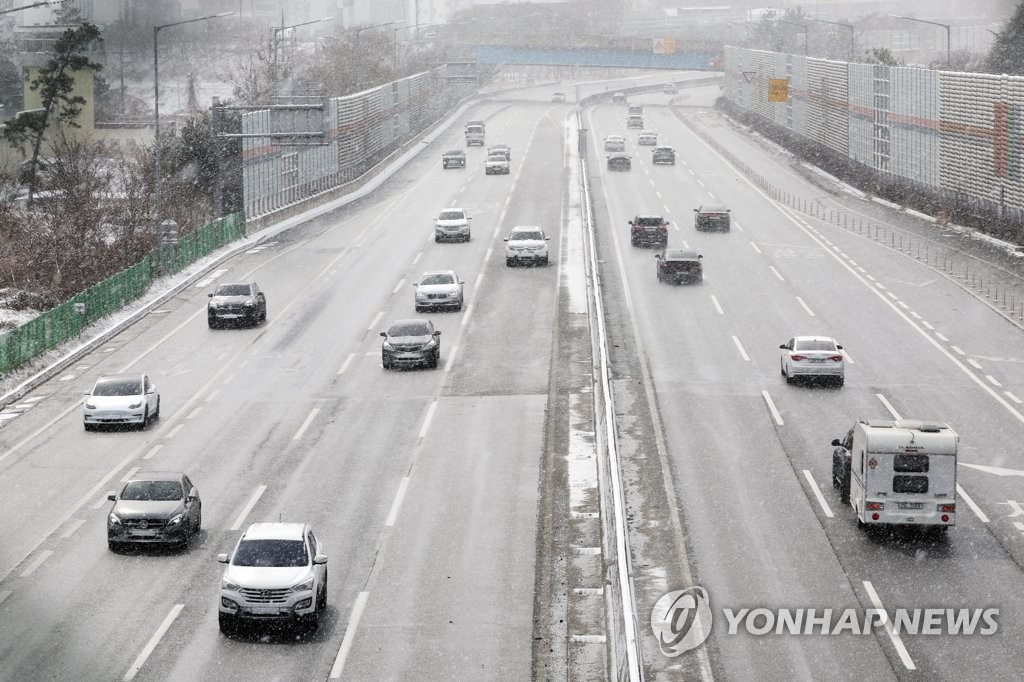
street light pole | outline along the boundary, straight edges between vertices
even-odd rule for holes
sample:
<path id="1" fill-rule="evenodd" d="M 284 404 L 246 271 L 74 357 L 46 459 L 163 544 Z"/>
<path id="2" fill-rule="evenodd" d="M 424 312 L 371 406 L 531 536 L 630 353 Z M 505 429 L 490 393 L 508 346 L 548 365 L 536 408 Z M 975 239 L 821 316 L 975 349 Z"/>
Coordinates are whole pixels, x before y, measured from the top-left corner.
<path id="1" fill-rule="evenodd" d="M 947 38 L 946 42 L 947 54 L 946 66 L 949 67 L 951 60 L 951 25 L 939 22 L 914 18 L 909 16 L 889 14 L 888 16 L 892 18 L 902 19 L 922 23 L 939 26 L 946 30 Z"/>
<path id="2" fill-rule="evenodd" d="M 300 23 L 288 26 L 272 27 L 273 34 L 272 38 L 273 50 L 273 64 L 272 71 L 273 81 L 272 94 L 276 96 L 279 77 L 278 76 L 278 53 L 279 49 L 278 36 L 283 31 L 318 23 L 335 20 L 337 18 L 332 16 Z"/>
<path id="3" fill-rule="evenodd" d="M 166 24 L 153 26 L 154 87 L 154 118 L 155 140 L 155 193 L 154 204 L 155 230 L 157 237 L 157 270 L 158 276 L 163 274 L 161 229 L 162 215 L 161 170 L 161 152 L 159 102 L 158 53 L 158 38 L 160 30 L 171 27 L 217 18 L 231 16 L 233 12 L 227 12 Z"/>
<path id="4" fill-rule="evenodd" d="M 851 24 L 815 18 L 807 16 L 806 18 L 812 21 L 845 27 L 851 30 L 850 38 L 850 62 L 854 61 L 855 49 L 855 27 Z"/>

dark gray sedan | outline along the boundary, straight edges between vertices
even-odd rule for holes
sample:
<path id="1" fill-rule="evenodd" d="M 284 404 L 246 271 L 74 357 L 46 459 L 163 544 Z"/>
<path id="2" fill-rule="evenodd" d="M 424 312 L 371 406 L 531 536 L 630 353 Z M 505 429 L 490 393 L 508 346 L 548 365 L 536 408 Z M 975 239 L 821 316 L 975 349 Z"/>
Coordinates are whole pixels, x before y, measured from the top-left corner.
<path id="1" fill-rule="evenodd" d="M 438 366 L 440 353 L 440 331 L 435 330 L 430 320 L 411 319 L 395 321 L 385 332 L 379 333 L 384 339 L 382 346 L 382 365 L 386 370 L 399 366 L 414 366 L 425 365 L 434 369 Z"/>
<path id="2" fill-rule="evenodd" d="M 220 284 L 214 292 L 209 294 L 210 300 L 208 304 L 208 326 L 213 329 L 224 323 L 238 322 L 254 326 L 266 320 L 267 314 L 267 308 L 266 297 L 255 282 L 229 283 Z"/>
<path id="3" fill-rule="evenodd" d="M 184 547 L 201 530 L 201 503 L 198 490 L 185 474 L 178 472 L 138 472 L 126 482 L 118 493 L 110 493 L 107 498 L 114 502 L 107 519 L 108 546 L 112 551 L 128 544 L 171 544 Z"/>

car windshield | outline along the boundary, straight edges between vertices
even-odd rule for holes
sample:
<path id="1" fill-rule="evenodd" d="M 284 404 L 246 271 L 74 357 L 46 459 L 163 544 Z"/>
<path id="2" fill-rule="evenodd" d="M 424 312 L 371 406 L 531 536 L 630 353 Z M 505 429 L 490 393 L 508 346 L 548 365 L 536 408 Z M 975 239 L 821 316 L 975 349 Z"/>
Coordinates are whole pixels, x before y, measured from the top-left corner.
<path id="1" fill-rule="evenodd" d="M 134 379 L 107 380 L 103 380 L 97 383 L 91 395 L 98 396 L 135 396 L 143 394 L 141 379 L 132 378 Z"/>
<path id="2" fill-rule="evenodd" d="M 447 211 L 442 211 L 439 217 L 440 220 L 459 220 L 464 218 L 464 212 L 457 210 L 445 210 Z"/>
<path id="3" fill-rule="evenodd" d="M 833 341 L 825 339 L 806 339 L 796 341 L 794 350 L 811 351 L 835 351 L 836 349 Z"/>
<path id="4" fill-rule="evenodd" d="M 387 332 L 388 336 L 392 337 L 415 336 L 425 336 L 430 334 L 430 329 L 427 324 L 418 322 L 411 322 L 392 325 Z"/>
<path id="5" fill-rule="evenodd" d="M 488 158 L 488 161 L 505 162 L 507 157 L 502 153 L 499 152 L 491 154 Z"/>
<path id="6" fill-rule="evenodd" d="M 422 278 L 420 282 L 421 285 L 437 285 L 454 284 L 455 280 L 453 276 L 446 274 L 435 274 L 431 275 L 427 275 Z"/>
<path id="7" fill-rule="evenodd" d="M 305 543 L 301 540 L 267 539 L 244 540 L 239 543 L 231 563 L 237 566 L 262 567 L 299 567 L 308 565 L 309 561 Z"/>
<path id="8" fill-rule="evenodd" d="M 521 240 L 543 240 L 543 234 L 539 231 L 516 231 L 511 234 L 510 241 Z"/>
<path id="9" fill-rule="evenodd" d="M 177 481 L 129 481 L 120 495 L 121 500 L 142 501 L 172 501 L 182 499 L 183 495 L 181 483 Z"/>
<path id="10" fill-rule="evenodd" d="M 693 259 L 694 255 L 686 251 L 680 250 L 665 251 L 665 260 L 680 260 Z"/>
<path id="11" fill-rule="evenodd" d="M 250 294 L 250 286 L 246 284 L 231 284 L 229 285 L 222 285 L 218 287 L 215 293 L 216 296 L 245 296 Z"/>
<path id="12" fill-rule="evenodd" d="M 641 216 L 636 219 L 634 224 L 642 226 L 660 226 L 663 221 L 661 217 Z"/>

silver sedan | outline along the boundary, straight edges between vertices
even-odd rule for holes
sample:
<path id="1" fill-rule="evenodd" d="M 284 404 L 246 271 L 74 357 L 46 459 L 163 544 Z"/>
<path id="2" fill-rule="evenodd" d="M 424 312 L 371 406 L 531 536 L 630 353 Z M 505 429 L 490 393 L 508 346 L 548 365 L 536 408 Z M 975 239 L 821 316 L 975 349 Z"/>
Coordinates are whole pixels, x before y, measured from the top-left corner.
<path id="1" fill-rule="evenodd" d="M 416 287 L 415 300 L 415 308 L 416 312 L 437 308 L 448 308 L 458 311 L 462 309 L 464 301 L 464 283 L 452 269 L 442 271 L 432 271 L 423 273 L 419 281 L 412 285 Z"/>

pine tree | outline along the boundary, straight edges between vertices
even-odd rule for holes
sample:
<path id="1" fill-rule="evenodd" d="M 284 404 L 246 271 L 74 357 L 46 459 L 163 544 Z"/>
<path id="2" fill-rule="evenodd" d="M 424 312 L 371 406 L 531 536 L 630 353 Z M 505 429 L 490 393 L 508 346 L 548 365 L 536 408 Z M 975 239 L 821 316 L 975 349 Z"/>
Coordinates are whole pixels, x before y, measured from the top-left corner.
<path id="1" fill-rule="evenodd" d="M 1024 2 L 1020 2 L 1017 7 L 1013 16 L 999 34 L 988 56 L 987 67 L 992 73 L 1002 73 L 1014 75 L 1024 75 Z"/>

